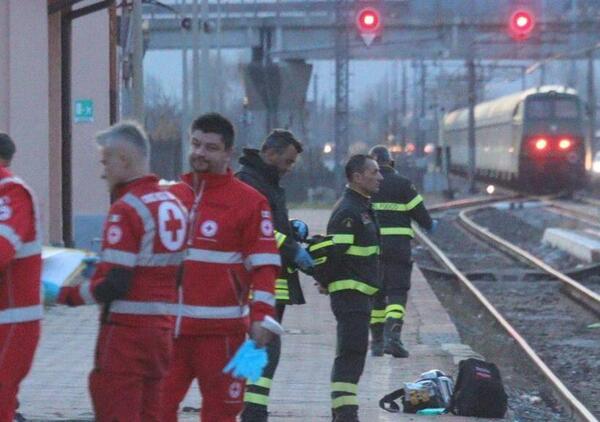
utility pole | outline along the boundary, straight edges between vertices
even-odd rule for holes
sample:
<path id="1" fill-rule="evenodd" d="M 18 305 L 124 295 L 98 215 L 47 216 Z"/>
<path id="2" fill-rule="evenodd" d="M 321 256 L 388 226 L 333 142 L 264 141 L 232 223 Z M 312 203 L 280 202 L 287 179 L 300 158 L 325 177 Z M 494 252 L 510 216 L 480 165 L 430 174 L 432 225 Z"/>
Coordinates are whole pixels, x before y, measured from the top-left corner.
<path id="1" fill-rule="evenodd" d="M 347 15 L 346 0 L 336 0 L 335 5 L 336 28 L 335 41 L 335 94 L 334 139 L 335 144 L 334 157 L 335 162 L 334 167 L 336 182 L 336 187 L 341 188 L 343 185 L 343 167 L 342 162 L 345 158 L 348 145 L 349 103 L 349 28 Z"/>
<path id="2" fill-rule="evenodd" d="M 593 151 L 596 151 L 595 139 L 596 123 L 596 105 L 595 84 L 594 80 L 595 76 L 594 61 L 595 54 L 595 50 L 591 49 L 588 53 L 588 64 L 587 87 L 588 106 L 589 110 L 589 131 L 590 145 Z"/>
<path id="3" fill-rule="evenodd" d="M 476 193 L 475 176 L 475 159 L 476 161 L 475 148 L 476 137 L 475 128 L 475 116 L 476 94 L 476 69 L 474 60 L 471 56 L 466 63 L 468 75 L 468 167 L 469 189 L 470 193 Z"/>
<path id="4" fill-rule="evenodd" d="M 131 30 L 132 38 L 132 105 L 131 116 L 142 124 L 144 124 L 144 87 L 143 64 L 143 42 L 142 19 L 142 0 L 133 0 L 133 8 L 131 18 L 132 32 Z"/>

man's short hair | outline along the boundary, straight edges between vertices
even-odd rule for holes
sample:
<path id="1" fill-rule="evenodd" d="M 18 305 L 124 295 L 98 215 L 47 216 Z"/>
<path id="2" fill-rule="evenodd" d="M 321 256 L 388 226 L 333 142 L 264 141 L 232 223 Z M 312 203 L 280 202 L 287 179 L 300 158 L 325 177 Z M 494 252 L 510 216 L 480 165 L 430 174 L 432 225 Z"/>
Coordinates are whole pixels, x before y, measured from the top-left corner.
<path id="1" fill-rule="evenodd" d="M 96 136 L 97 143 L 101 146 L 107 146 L 113 139 L 118 139 L 127 143 L 135 147 L 145 158 L 149 159 L 151 150 L 149 139 L 145 131 L 140 124 L 134 121 L 124 121 L 115 124 L 107 129 L 98 133 Z"/>
<path id="2" fill-rule="evenodd" d="M 193 121 L 191 127 L 191 132 L 199 130 L 205 133 L 213 133 L 221 135 L 226 149 L 231 149 L 234 143 L 235 132 L 234 127 L 230 121 L 219 113 L 208 113 L 200 116 Z"/>
<path id="3" fill-rule="evenodd" d="M 274 129 L 265 139 L 263 143 L 261 148 L 261 152 L 265 152 L 269 150 L 274 150 L 278 154 L 283 154 L 287 148 L 291 145 L 295 148 L 298 153 L 303 153 L 303 147 L 300 141 L 296 139 L 295 135 L 291 131 L 283 129 Z"/>
<path id="4" fill-rule="evenodd" d="M 352 175 L 355 173 L 363 173 L 365 170 L 366 164 L 368 160 L 375 160 L 368 155 L 362 154 L 356 154 L 351 156 L 348 161 L 345 167 L 345 172 L 347 180 L 350 182 L 352 181 Z"/>
<path id="5" fill-rule="evenodd" d="M 16 151 L 16 146 L 15 144 L 8 134 L 4 133 L 0 133 L 0 159 L 2 159 L 10 162 L 12 159 Z"/>
<path id="6" fill-rule="evenodd" d="M 389 149 L 383 145 L 377 145 L 372 147 L 368 154 L 380 164 L 385 164 L 391 162 L 392 158 Z"/>

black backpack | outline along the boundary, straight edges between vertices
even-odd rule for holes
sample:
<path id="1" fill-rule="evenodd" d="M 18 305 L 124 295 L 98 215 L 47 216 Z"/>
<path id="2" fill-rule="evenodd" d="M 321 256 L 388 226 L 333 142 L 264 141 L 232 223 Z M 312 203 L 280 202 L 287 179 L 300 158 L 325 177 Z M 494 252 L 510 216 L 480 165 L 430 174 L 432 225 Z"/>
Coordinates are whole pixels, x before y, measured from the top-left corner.
<path id="1" fill-rule="evenodd" d="M 472 416 L 488 418 L 503 418 L 507 409 L 507 396 L 505 392 L 499 370 L 495 364 L 472 358 L 459 361 L 459 370 L 453 394 L 447 409 L 453 414 L 463 416 Z"/>

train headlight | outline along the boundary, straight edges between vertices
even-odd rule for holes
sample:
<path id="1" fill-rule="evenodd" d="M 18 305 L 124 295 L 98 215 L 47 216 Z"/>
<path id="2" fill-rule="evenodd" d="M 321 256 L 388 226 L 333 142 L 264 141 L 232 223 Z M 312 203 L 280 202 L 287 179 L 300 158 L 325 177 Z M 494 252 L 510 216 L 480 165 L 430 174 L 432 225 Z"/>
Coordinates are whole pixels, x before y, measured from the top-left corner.
<path id="1" fill-rule="evenodd" d="M 592 171 L 595 173 L 600 173 L 600 161 L 594 161 L 592 165 Z"/>
<path id="2" fill-rule="evenodd" d="M 538 150 L 543 150 L 547 148 L 548 146 L 548 142 L 547 140 L 543 138 L 540 138 L 535 141 L 535 148 Z"/>
<path id="3" fill-rule="evenodd" d="M 559 141 L 559 148 L 563 150 L 570 148 L 572 143 L 570 139 L 569 139 L 564 138 Z"/>

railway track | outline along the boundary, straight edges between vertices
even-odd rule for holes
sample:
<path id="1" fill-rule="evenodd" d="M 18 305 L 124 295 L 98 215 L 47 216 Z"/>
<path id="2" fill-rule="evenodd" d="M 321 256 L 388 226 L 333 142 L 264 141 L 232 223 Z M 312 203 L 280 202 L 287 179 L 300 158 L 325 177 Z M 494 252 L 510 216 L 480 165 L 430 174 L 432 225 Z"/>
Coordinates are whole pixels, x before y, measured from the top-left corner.
<path id="1" fill-rule="evenodd" d="M 470 216 L 482 206 L 481 201 L 475 206 L 467 201 L 436 206 L 434 210 L 454 214 L 455 221 L 446 226 L 445 230 L 456 230 L 448 238 L 455 238 L 460 247 L 435 244 L 435 234 L 431 239 L 416 229 L 418 240 L 426 247 L 437 262 L 449 270 L 464 288 L 501 327 L 520 349 L 551 389 L 553 395 L 572 418 L 578 421 L 598 421 L 597 417 L 600 413 L 600 393 L 591 393 L 570 378 L 568 371 L 572 371 L 572 364 L 563 357 L 573 355 L 571 344 L 580 344 L 585 339 L 580 335 L 570 335 L 570 330 L 583 318 L 588 318 L 591 312 L 600 315 L 600 295 L 587 288 L 565 274 L 553 268 L 528 252 L 514 245 L 474 222 Z M 493 267 L 484 271 L 499 274 L 495 283 L 471 280 L 477 266 Z M 566 345 L 554 349 L 545 345 L 549 338 L 551 342 L 556 335 L 552 330 L 560 330 L 561 340 Z M 578 360 L 577 364 L 588 370 L 598 371 L 597 365 L 598 357 L 592 354 L 592 362 Z M 512 303 L 517 311 L 505 303 L 506 292 L 514 289 L 518 297 Z M 469 262 L 469 255 L 477 256 L 475 263 Z M 465 208 L 457 214 L 451 212 L 457 207 Z M 516 201 L 515 196 L 499 199 Z M 575 303 L 585 305 L 586 311 L 579 308 Z M 527 276 L 532 274 L 538 275 L 527 281 Z M 495 202 L 492 197 L 482 204 Z M 469 235 L 478 239 L 467 242 Z M 564 299 L 564 292 L 573 300 Z M 544 275 L 544 281 L 540 281 L 540 274 Z M 592 388 L 597 385 L 592 379 Z"/>

